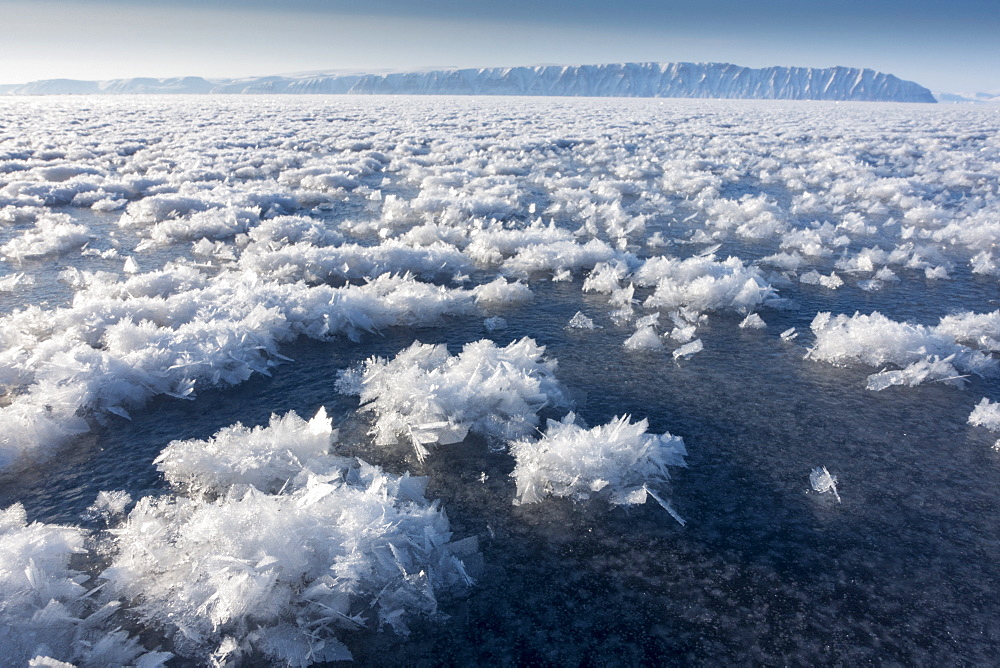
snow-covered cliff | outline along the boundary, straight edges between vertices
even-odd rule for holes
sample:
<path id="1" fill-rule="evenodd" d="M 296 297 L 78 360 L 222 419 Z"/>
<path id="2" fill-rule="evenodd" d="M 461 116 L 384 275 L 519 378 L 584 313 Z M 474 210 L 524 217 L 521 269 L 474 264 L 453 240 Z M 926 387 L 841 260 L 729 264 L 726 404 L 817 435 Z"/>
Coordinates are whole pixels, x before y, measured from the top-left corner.
<path id="1" fill-rule="evenodd" d="M 775 67 L 756 69 L 721 63 L 628 63 L 620 64 L 461 69 L 362 75 L 325 74 L 304 76 L 278 76 L 232 80 L 208 80 L 197 77 L 166 79 L 139 78 L 94 82 L 66 80 L 38 81 L 9 89 L 7 94 L 115 94 L 138 93 L 313 94 L 436 94 L 655 97 L 932 102 L 936 101 L 931 92 L 918 84 L 869 69 L 838 67 L 829 68 Z"/>

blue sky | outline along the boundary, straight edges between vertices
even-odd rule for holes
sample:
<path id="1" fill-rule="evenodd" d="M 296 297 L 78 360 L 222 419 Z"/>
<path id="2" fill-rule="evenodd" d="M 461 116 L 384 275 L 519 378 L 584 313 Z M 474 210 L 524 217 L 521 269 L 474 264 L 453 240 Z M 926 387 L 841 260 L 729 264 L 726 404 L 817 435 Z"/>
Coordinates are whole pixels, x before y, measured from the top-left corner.
<path id="1" fill-rule="evenodd" d="M 761 2 L 726 0 L 619 0 L 613 3 L 588 0 L 511 0 L 491 2 L 356 0 L 78 0 L 0 0 L 3 36 L 0 42 L 0 83 L 18 83 L 41 78 L 97 79 L 139 76 L 175 76 L 236 77 L 319 70 L 365 70 L 647 61 L 716 61 L 756 67 L 778 65 L 871 67 L 944 91 L 1000 90 L 1000 2 L 977 0 L 887 2 L 784 0 Z"/>

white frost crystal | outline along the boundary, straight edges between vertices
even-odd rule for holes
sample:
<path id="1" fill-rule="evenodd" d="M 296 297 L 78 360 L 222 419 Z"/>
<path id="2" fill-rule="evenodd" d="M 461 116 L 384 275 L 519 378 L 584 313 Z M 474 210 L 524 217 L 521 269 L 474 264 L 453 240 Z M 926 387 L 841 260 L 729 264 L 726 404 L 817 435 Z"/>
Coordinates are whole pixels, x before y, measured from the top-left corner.
<path id="1" fill-rule="evenodd" d="M 837 274 L 832 273 L 828 276 L 824 276 L 814 270 L 801 275 L 799 279 L 801 283 L 805 284 L 818 285 L 835 290 L 843 285 L 843 280 Z"/>
<path id="2" fill-rule="evenodd" d="M 102 575 L 112 594 L 131 604 L 131 613 L 171 637 L 178 653 L 191 660 L 267 657 L 268 661 L 297 666 L 351 658 L 341 634 L 363 627 L 389 625 L 399 634 L 407 634 L 406 619 L 412 615 L 435 615 L 440 593 L 473 584 L 463 559 L 478 554 L 474 540 L 452 542 L 448 521 L 440 507 L 423 499 L 426 479 L 392 475 L 362 461 L 324 455 L 333 429 L 323 410 L 307 423 L 291 414 L 273 419 L 268 427 L 249 430 L 239 425 L 225 429 L 203 445 L 206 450 L 193 460 L 196 442 L 174 442 L 159 459 L 171 476 L 180 471 L 186 488 L 214 491 L 212 495 L 174 495 L 141 498 L 122 525 L 112 530 L 114 559 Z M 266 492 L 290 475 L 273 494 Z"/>
<path id="3" fill-rule="evenodd" d="M 894 321 L 876 311 L 869 315 L 858 314 L 833 316 L 827 312 L 818 313 L 810 326 L 817 339 L 805 357 L 840 365 L 858 362 L 874 367 L 883 367 L 883 370 L 869 377 L 868 389 L 879 390 L 895 385 L 915 385 L 929 381 L 938 381 L 961 387 L 967 374 L 984 375 L 995 371 L 997 362 L 989 356 L 956 342 L 956 335 L 964 329 L 963 324 L 954 319 L 943 321 L 939 328 Z M 885 369 L 886 365 L 895 365 L 898 369 Z"/>
<path id="4" fill-rule="evenodd" d="M 66 214 L 49 214 L 36 221 L 34 228 L 26 231 L 20 236 L 12 239 L 0 247 L 0 255 L 12 260 L 22 260 L 60 254 L 68 250 L 81 247 L 90 239 L 90 230 L 85 225 L 73 223 L 70 216 Z"/>
<path id="5" fill-rule="evenodd" d="M 993 403 L 988 398 L 983 398 L 970 415 L 968 419 L 969 424 L 976 426 L 982 426 L 992 431 L 1000 431 L 1000 403 Z"/>
<path id="6" fill-rule="evenodd" d="M 132 501 L 130 494 L 120 491 L 103 491 L 99 492 L 93 504 L 86 509 L 85 517 L 94 519 L 101 518 L 107 525 L 116 517 L 124 513 L 126 508 Z"/>
<path id="7" fill-rule="evenodd" d="M 592 319 L 579 310 L 568 323 L 568 327 L 574 329 L 585 329 L 590 330 L 599 329 L 600 327 L 595 325 Z"/>
<path id="8" fill-rule="evenodd" d="M 359 394 L 363 410 L 375 413 L 372 431 L 378 444 L 389 445 L 404 439 L 409 440 L 421 460 L 429 453 L 428 446 L 460 442 L 471 431 L 499 441 L 506 441 L 529 434 L 538 424 L 537 412 L 547 405 L 562 406 L 569 403 L 555 375 L 556 362 L 543 357 L 545 348 L 526 336 L 502 348 L 487 339 L 467 344 L 458 356 L 450 356 L 446 346 L 415 343 L 391 360 L 372 358 L 358 368 L 342 373 L 337 386 L 344 394 Z"/>
<path id="9" fill-rule="evenodd" d="M 507 328 L 507 320 L 499 316 L 494 316 L 484 319 L 484 325 L 485 329 L 490 332 L 500 331 Z"/>
<path id="10" fill-rule="evenodd" d="M 662 350 L 663 346 L 662 342 L 652 325 L 646 325 L 638 328 L 636 332 L 626 340 L 623 345 L 628 350 L 635 351 L 642 350 L 655 351 Z"/>
<path id="11" fill-rule="evenodd" d="M 839 503 L 841 499 L 837 490 L 837 478 L 831 475 L 825 466 L 814 468 L 810 474 L 810 483 L 813 490 L 819 493 L 832 493 Z"/>
<path id="12" fill-rule="evenodd" d="M 109 619 L 116 615 L 118 605 L 114 601 L 102 605 L 93 600 L 85 586 L 90 577 L 69 567 L 71 556 L 84 553 L 85 532 L 78 528 L 33 522 L 29 524 L 23 506 L 16 504 L 0 511 L 0 663 L 11 666 L 36 665 L 58 665 L 62 662 L 78 662 L 85 666 L 128 665 L 133 664 L 151 668 L 161 665 L 173 655 L 166 653 L 148 653 L 140 644 Z"/>
<path id="13" fill-rule="evenodd" d="M 672 355 L 675 360 L 682 359 L 687 359 L 693 355 L 703 350 L 704 346 L 701 339 L 697 339 L 675 349 L 672 353 Z"/>
<path id="14" fill-rule="evenodd" d="M 654 293 L 643 302 L 646 308 L 674 309 L 687 308 L 700 312 L 748 309 L 764 303 L 773 298 L 774 290 L 766 281 L 758 268 L 746 265 L 737 258 L 731 257 L 718 262 L 712 254 L 682 260 L 663 256 L 650 258 L 634 273 L 636 285 L 655 287 Z"/>
<path id="15" fill-rule="evenodd" d="M 207 440 L 172 441 L 153 462 L 174 487 L 188 490 L 196 494 L 219 493 L 236 484 L 252 485 L 260 491 L 275 492 L 289 480 L 301 472 L 305 463 L 327 454 L 337 433 L 322 406 L 311 420 L 305 421 L 292 411 L 283 416 L 272 415 L 267 427 L 248 428 L 239 423 L 223 429 Z"/>
<path id="16" fill-rule="evenodd" d="M 994 403 L 985 397 L 976 406 L 968 418 L 968 423 L 974 426 L 982 426 L 992 432 L 1000 432 L 1000 403 Z M 994 445 L 994 449 L 1000 450 L 1000 439 Z"/>
<path id="17" fill-rule="evenodd" d="M 71 305 L 51 310 L 33 307 L 0 316 L 0 390 L 10 401 L 0 403 L 0 470 L 51 457 L 56 447 L 90 428 L 82 414 L 104 419 L 110 414 L 127 417 L 155 394 L 192 399 L 201 387 L 239 384 L 255 374 L 266 374 L 283 359 L 278 346 L 301 335 L 321 340 L 341 335 L 357 340 L 361 333 L 390 327 L 438 324 L 444 315 L 472 313 L 485 294 L 478 290 L 448 289 L 419 281 L 410 276 L 382 275 L 360 286 L 327 287 L 268 280 L 251 273 L 227 272 L 211 277 L 190 266 L 176 265 L 159 271 L 136 274 L 120 282 L 115 275 L 71 270 L 64 276 L 78 289 Z M 488 284 L 490 300 L 527 290 L 525 285 L 501 281 Z"/>
<path id="18" fill-rule="evenodd" d="M 761 329 L 766 328 L 766 324 L 762 318 L 756 313 L 750 313 L 740 322 L 739 327 L 742 329 Z"/>
<path id="19" fill-rule="evenodd" d="M 648 423 L 646 419 L 633 423 L 628 416 L 617 417 L 607 424 L 588 429 L 578 425 L 574 413 L 560 421 L 548 420 L 545 436 L 538 440 L 522 439 L 512 444 L 511 451 L 517 461 L 512 475 L 517 485 L 515 504 L 537 503 L 550 496 L 585 500 L 598 493 L 607 493 L 607 500 L 614 505 L 631 505 L 645 502 L 649 494 L 680 521 L 684 523 L 658 490 L 669 480 L 668 466 L 685 466 L 686 449 L 682 438 L 666 433 L 661 435 L 647 434 Z"/>

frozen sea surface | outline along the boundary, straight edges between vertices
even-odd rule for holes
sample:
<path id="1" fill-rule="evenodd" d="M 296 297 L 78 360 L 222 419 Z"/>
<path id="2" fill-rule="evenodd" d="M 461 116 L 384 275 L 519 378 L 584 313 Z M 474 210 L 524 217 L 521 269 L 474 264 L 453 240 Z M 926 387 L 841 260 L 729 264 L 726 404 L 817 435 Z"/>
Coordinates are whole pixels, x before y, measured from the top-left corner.
<path id="1" fill-rule="evenodd" d="M 207 439 L 236 422 L 255 427 L 291 410 L 308 419 L 324 406 L 339 431 L 332 452 L 369 462 L 391 475 L 427 476 L 426 499 L 440 499 L 453 539 L 477 538 L 478 554 L 464 556 L 475 582 L 468 590 L 441 592 L 435 614 L 407 613 L 408 635 L 379 622 L 335 633 L 360 665 L 511 663 L 552 664 L 828 663 L 987 664 L 999 648 L 1000 455 L 989 430 L 968 423 L 981 399 L 1000 400 L 994 357 L 1000 328 L 983 320 L 945 328 L 944 316 L 997 311 L 1000 114 L 971 108 L 701 101 L 424 99 L 194 100 L 65 98 L 44 106 L 32 100 L 0 101 L 0 245 L 22 238 L 48 216 L 63 214 L 92 237 L 24 254 L 25 243 L 5 246 L 1 280 L 24 273 L 0 294 L 5 471 L 0 474 L 0 508 L 23 503 L 28 521 L 81 527 L 89 552 L 68 562 L 94 585 L 122 551 L 88 508 L 101 491 L 125 490 L 134 499 L 178 495 L 152 463 L 172 440 Z M 515 506 L 514 459 L 501 442 L 474 432 L 419 459 L 410 440 L 378 445 L 368 432 L 374 418 L 337 380 L 373 356 L 391 360 L 415 343 L 446 345 L 451 355 L 484 338 L 504 346 L 527 336 L 537 342 L 572 404 L 529 405 L 540 428 L 571 410 L 591 428 L 625 414 L 684 440 L 687 466 L 672 466 L 665 497 L 686 523 L 683 527 L 657 503 L 616 507 L 599 498 L 554 498 Z M 127 597 L 104 632 L 123 626 L 146 647 L 206 660 Z M 856 318 L 834 337 L 813 328 L 818 313 L 857 314 L 898 322 L 869 333 Z M 88 662 L 79 646 L 61 645 L 54 625 L 36 631 L 56 659 Z M 809 472 L 823 465 L 837 478 L 841 501 L 811 489 Z M 651 323 L 663 348 L 628 350 L 622 342 Z M 677 361 L 671 355 L 692 325 L 704 349 Z M 1 580 L 0 595 L 21 605 L 32 585 Z M 906 382 L 873 392 L 870 375 L 902 371 Z M 37 589 L 26 613 L 72 595 Z M 248 635 L 251 653 L 235 661 L 280 663 Z M 567 327 L 577 311 L 594 320 L 594 330 Z M 740 328 L 748 313 L 758 313 L 766 328 Z M 390 289 L 371 280 L 412 273 Z M 950 364 L 955 374 L 922 373 L 935 364 Z M 158 338 L 128 328 L 154 322 Z M 799 280 L 810 271 L 844 282 Z M 228 352 L 227 362 L 211 355 L 213 340 Z M 81 278 L 66 268 L 117 275 Z M 503 317 L 505 328 L 486 327 L 488 317 Z M 124 272 L 125 258 L 134 257 L 139 272 Z M 238 642 L 246 628 L 226 621 Z"/>

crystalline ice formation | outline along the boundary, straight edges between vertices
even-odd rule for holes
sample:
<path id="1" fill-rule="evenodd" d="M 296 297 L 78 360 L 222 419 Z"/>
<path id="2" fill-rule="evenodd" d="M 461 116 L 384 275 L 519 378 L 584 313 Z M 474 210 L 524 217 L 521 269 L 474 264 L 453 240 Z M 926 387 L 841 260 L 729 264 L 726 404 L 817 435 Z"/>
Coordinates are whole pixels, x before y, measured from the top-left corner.
<path id="1" fill-rule="evenodd" d="M 488 339 L 466 344 L 458 356 L 450 356 L 445 346 L 415 343 L 391 360 L 371 358 L 360 368 L 343 373 L 337 386 L 345 393 L 360 395 L 362 410 L 375 413 L 372 430 L 376 443 L 387 445 L 408 439 L 421 459 L 429 453 L 428 445 L 460 442 L 470 430 L 501 442 L 522 437 L 538 424 L 537 412 L 546 405 L 563 406 L 569 402 L 555 375 L 556 361 L 543 358 L 544 348 L 526 337 L 501 348 Z"/>
<path id="2" fill-rule="evenodd" d="M 507 322 L 503 317 L 497 316 L 484 319 L 484 326 L 487 331 L 494 332 L 503 330 L 507 328 Z"/>
<path id="3" fill-rule="evenodd" d="M 622 254 L 600 239 L 592 239 L 582 244 L 571 241 L 561 241 L 524 247 L 513 257 L 507 260 L 501 265 L 501 269 L 505 274 L 517 277 L 527 277 L 540 272 L 551 272 L 555 273 L 559 271 L 593 267 L 600 262 L 607 262 L 619 258 Z"/>
<path id="4" fill-rule="evenodd" d="M 15 290 L 18 285 L 31 285 L 35 283 L 34 277 L 20 272 L 0 278 L 0 292 L 11 292 Z"/>
<path id="5" fill-rule="evenodd" d="M 140 227 L 166 220 L 181 218 L 190 215 L 195 212 L 206 210 L 209 206 L 206 202 L 198 198 L 169 195 L 154 195 L 129 204 L 119 220 L 119 226 L 125 228 Z"/>
<path id="6" fill-rule="evenodd" d="M 237 484 L 251 485 L 263 492 L 276 492 L 290 480 L 300 473 L 307 462 L 328 454 L 336 433 L 322 406 L 310 421 L 303 420 L 294 411 L 282 416 L 272 415 L 267 427 L 248 428 L 239 423 L 221 430 L 208 440 L 172 441 L 153 462 L 171 485 L 192 494 L 219 494 Z"/>
<path id="7" fill-rule="evenodd" d="M 944 359 L 933 356 L 918 360 L 898 370 L 887 370 L 868 376 L 867 390 L 880 391 L 892 386 L 908 386 L 913 387 L 929 380 L 938 381 L 961 387 L 967 376 L 958 373 L 954 364 L 956 356 L 950 355 Z"/>
<path id="8" fill-rule="evenodd" d="M 471 290 L 477 305 L 506 306 L 526 303 L 532 300 L 533 295 L 529 287 L 521 282 L 509 282 L 501 277 L 491 282 L 476 287 Z"/>
<path id="9" fill-rule="evenodd" d="M 0 469 L 49 456 L 56 445 L 90 428 L 82 414 L 102 419 L 110 413 L 123 416 L 157 394 L 191 398 L 199 387 L 239 384 L 255 373 L 268 374 L 281 358 L 278 345 L 303 334 L 317 340 L 342 335 L 352 338 L 393 325 L 438 324 L 445 314 L 475 313 L 477 301 L 515 301 L 531 291 L 524 285 L 500 280 L 471 290 L 443 288 L 404 276 L 380 276 L 361 286 L 348 285 L 339 288 L 262 280 L 254 274 L 224 272 L 212 278 L 192 267 L 172 266 L 161 271 L 136 275 L 122 282 L 109 275 L 75 271 L 66 276 L 80 287 L 71 306 L 48 311 L 34 307 L 0 317 L 0 388 L 14 398 L 8 405 L 0 405 Z"/>
<path id="10" fill-rule="evenodd" d="M 585 281 L 582 288 L 584 292 L 594 292 L 610 294 L 621 288 L 620 282 L 628 275 L 628 269 L 624 262 L 603 262 L 597 264 Z"/>
<path id="11" fill-rule="evenodd" d="M 634 334 L 624 341 L 624 347 L 628 350 L 635 351 L 642 350 L 655 351 L 663 349 L 662 341 L 652 325 L 647 324 L 638 328 Z"/>
<path id="12" fill-rule="evenodd" d="M 90 238 L 90 230 L 84 225 L 71 222 L 70 216 L 66 214 L 48 214 L 36 221 L 34 228 L 0 246 L 0 255 L 12 260 L 22 260 L 58 254 L 84 245 Z"/>
<path id="13" fill-rule="evenodd" d="M 585 329 L 590 330 L 599 329 L 600 327 L 595 325 L 592 319 L 579 310 L 568 323 L 568 327 L 574 329 Z"/>
<path id="14" fill-rule="evenodd" d="M 647 434 L 648 423 L 645 419 L 635 423 L 627 416 L 617 417 L 607 424 L 588 429 L 577 424 L 575 415 L 571 413 L 561 421 L 548 420 L 545 435 L 539 440 L 523 439 L 512 444 L 511 451 L 517 461 L 512 475 L 517 485 L 515 504 L 537 503 L 550 496 L 585 500 L 598 493 L 607 494 L 608 501 L 615 505 L 631 505 L 645 502 L 648 493 L 673 515 L 673 510 L 657 491 L 669 480 L 668 466 L 685 466 L 686 449 L 682 438 L 666 433 L 661 435 Z"/>
<path id="15" fill-rule="evenodd" d="M 1000 403 L 995 403 L 984 397 L 968 417 L 968 423 L 974 426 L 981 426 L 995 433 L 1000 431 Z M 994 445 L 994 449 L 1000 450 L 1000 439 Z"/>
<path id="16" fill-rule="evenodd" d="M 825 466 L 813 469 L 810 474 L 810 483 L 813 490 L 820 493 L 832 492 L 838 503 L 841 501 L 837 488 L 837 478 L 831 475 Z"/>
<path id="17" fill-rule="evenodd" d="M 226 239 L 247 231 L 259 222 L 259 212 L 246 208 L 229 206 L 224 208 L 213 208 L 178 218 L 172 218 L 160 221 L 142 231 L 146 238 L 137 246 L 137 250 L 142 251 L 150 247 L 166 245 L 179 241 L 201 239 L 206 240 L 215 240 Z"/>
<path id="18" fill-rule="evenodd" d="M 239 259 L 239 268 L 264 276 L 280 273 L 287 279 L 302 279 L 314 284 L 335 279 L 355 279 L 408 272 L 421 277 L 431 277 L 449 275 L 469 269 L 470 263 L 467 257 L 451 244 L 438 243 L 425 247 L 411 246 L 397 240 L 390 239 L 375 247 L 350 244 L 335 246 L 315 246 L 305 241 L 273 248 L 268 245 L 256 244 L 245 249 Z"/>
<path id="19" fill-rule="evenodd" d="M 196 452 L 196 442 L 175 442 L 158 460 L 171 477 L 181 470 L 185 488 L 214 491 L 212 495 L 146 497 L 140 500 L 121 526 L 111 531 L 113 560 L 103 574 L 112 595 L 127 600 L 131 613 L 170 637 L 177 652 L 189 660 L 266 657 L 269 661 L 300 665 L 351 658 L 341 634 L 364 626 L 389 625 L 399 634 L 407 634 L 406 619 L 413 615 L 436 615 L 440 593 L 473 583 L 462 559 L 477 555 L 474 539 L 452 543 L 448 522 L 440 507 L 423 499 L 426 479 L 391 475 L 359 460 L 324 456 L 333 428 L 322 410 L 308 423 L 291 414 L 273 418 L 269 426 L 250 430 L 237 425 L 218 432 L 195 461 L 185 459 Z M 257 482 L 272 490 L 284 479 L 275 494 L 258 489 Z"/>
<path id="20" fill-rule="evenodd" d="M 976 426 L 982 426 L 992 431 L 1000 431 L 1000 403 L 995 403 L 984 397 L 970 415 L 968 419 L 969 424 Z"/>
<path id="21" fill-rule="evenodd" d="M 925 270 L 925 277 L 930 280 L 950 279 L 947 268 L 943 266 L 939 266 L 934 268 L 928 267 Z"/>
<path id="22" fill-rule="evenodd" d="M 697 330 L 697 326 L 693 324 L 689 325 L 677 325 L 670 331 L 670 338 L 680 343 L 687 343 L 693 339 Z"/>
<path id="23" fill-rule="evenodd" d="M 656 287 L 653 293 L 643 304 L 648 308 L 676 309 L 685 307 L 699 312 L 748 309 L 758 306 L 773 297 L 775 291 L 767 284 L 758 268 L 743 264 L 738 258 L 730 257 L 723 261 L 716 261 L 713 255 L 692 257 L 684 260 L 662 256 L 648 259 L 634 274 L 636 285 Z"/>
<path id="24" fill-rule="evenodd" d="M 872 248 L 863 248 L 855 255 L 851 257 L 845 256 L 836 262 L 837 268 L 849 273 L 875 272 L 878 265 L 883 265 L 888 261 L 889 257 L 886 252 L 876 246 Z"/>
<path id="25" fill-rule="evenodd" d="M 766 324 L 762 318 L 756 313 L 750 313 L 740 322 L 739 327 L 742 329 L 761 329 L 766 328 Z"/>
<path id="26" fill-rule="evenodd" d="M 118 490 L 119 491 L 103 491 L 99 492 L 93 504 L 86 509 L 85 517 L 95 519 L 101 518 L 108 525 L 112 519 L 124 513 L 126 508 L 132 501 L 131 495 L 126 492 Z"/>
<path id="27" fill-rule="evenodd" d="M 343 236 L 338 232 L 329 229 L 310 217 L 304 216 L 278 216 L 262 221 L 247 232 L 248 241 L 270 248 L 279 248 L 285 245 L 306 242 L 315 246 L 326 246 L 335 245 L 343 242 Z"/>
<path id="28" fill-rule="evenodd" d="M 559 228 L 552 224 L 544 225 L 540 220 L 536 220 L 526 227 L 519 229 L 509 229 L 497 224 L 490 225 L 480 230 L 472 230 L 472 238 L 466 249 L 466 253 L 478 264 L 484 266 L 495 266 L 517 254 L 523 249 L 534 247 L 542 247 L 554 244 L 575 242 L 573 236 L 568 230 Z"/>
<path id="29" fill-rule="evenodd" d="M 871 315 L 837 316 L 824 312 L 817 314 L 810 326 L 817 339 L 805 357 L 840 365 L 857 362 L 876 367 L 891 365 L 901 367 L 896 370 L 884 370 L 869 377 L 868 389 L 879 390 L 895 385 L 916 385 L 923 382 L 936 381 L 961 386 L 965 374 L 991 374 L 997 367 L 996 361 L 980 352 L 957 343 L 952 332 L 961 327 L 956 320 L 939 329 L 892 320 L 875 311 Z"/>
<path id="30" fill-rule="evenodd" d="M 623 308 L 631 309 L 635 303 L 634 296 L 635 288 L 634 284 L 630 283 L 626 287 L 613 289 L 609 300 L 609 304 Z"/>
<path id="31" fill-rule="evenodd" d="M 959 342 L 964 342 L 986 351 L 1000 351 L 1000 310 L 986 313 L 963 312 L 943 317 L 934 329 L 935 334 L 949 336 Z"/>
<path id="32" fill-rule="evenodd" d="M 70 557 L 84 552 L 85 533 L 79 528 L 28 522 L 23 506 L 16 504 L 0 511 L 0 661 L 5 665 L 22 666 L 37 658 L 36 665 L 53 665 L 52 661 L 73 662 L 88 666 L 125 665 L 160 666 L 173 655 L 166 653 L 149 653 L 136 641 L 109 619 L 117 613 L 118 605 L 112 601 L 102 605 L 93 600 L 84 586 L 89 577 L 69 567 Z"/>
<path id="33" fill-rule="evenodd" d="M 829 289 L 836 289 L 842 286 L 844 282 L 837 274 L 832 273 L 828 276 L 824 276 L 814 270 L 803 274 L 799 278 L 800 282 L 805 284 L 820 285 Z"/>
<path id="34" fill-rule="evenodd" d="M 672 353 L 672 355 L 675 360 L 682 359 L 687 359 L 697 353 L 702 351 L 704 347 L 701 339 L 697 339 L 675 349 Z"/>

